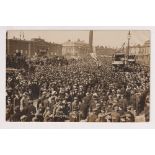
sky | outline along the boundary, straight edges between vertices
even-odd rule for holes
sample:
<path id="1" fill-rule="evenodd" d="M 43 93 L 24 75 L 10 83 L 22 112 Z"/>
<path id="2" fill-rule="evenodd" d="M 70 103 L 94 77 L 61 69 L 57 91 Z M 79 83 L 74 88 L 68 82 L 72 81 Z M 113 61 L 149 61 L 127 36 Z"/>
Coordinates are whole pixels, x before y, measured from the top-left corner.
<path id="1" fill-rule="evenodd" d="M 11 30 L 9 31 L 8 32 L 8 37 L 9 39 L 14 37 L 19 38 L 20 38 L 20 31 L 22 35 L 24 32 L 24 37 L 26 40 L 30 40 L 33 38 L 37 38 L 39 37 L 45 40 L 45 41 L 59 43 L 61 44 L 67 41 L 68 40 L 75 41 L 79 39 L 85 41 L 87 44 L 89 41 L 89 30 L 20 30 Z M 121 47 L 124 42 L 125 42 L 127 46 L 128 32 L 128 30 L 94 30 L 93 33 L 93 46 L 97 46 L 97 45 L 101 46 L 114 47 L 114 48 Z M 131 35 L 130 44 L 133 45 L 139 44 L 143 44 L 145 41 L 150 39 L 150 31 L 146 30 L 131 30 Z"/>

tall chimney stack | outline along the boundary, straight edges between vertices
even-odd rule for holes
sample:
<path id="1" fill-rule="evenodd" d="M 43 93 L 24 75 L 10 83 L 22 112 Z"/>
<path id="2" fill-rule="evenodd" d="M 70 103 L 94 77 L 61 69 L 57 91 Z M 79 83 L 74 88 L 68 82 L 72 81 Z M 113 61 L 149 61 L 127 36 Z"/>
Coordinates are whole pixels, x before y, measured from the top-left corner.
<path id="1" fill-rule="evenodd" d="M 90 51 L 92 54 L 93 50 L 93 30 L 90 30 L 89 35 L 89 41 Z"/>

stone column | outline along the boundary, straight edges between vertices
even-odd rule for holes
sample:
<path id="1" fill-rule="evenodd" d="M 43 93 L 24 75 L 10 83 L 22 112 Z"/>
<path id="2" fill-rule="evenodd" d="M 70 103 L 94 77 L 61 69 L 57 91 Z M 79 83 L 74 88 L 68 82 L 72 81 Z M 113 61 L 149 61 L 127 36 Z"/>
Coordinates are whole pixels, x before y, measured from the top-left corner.
<path id="1" fill-rule="evenodd" d="M 93 30 L 90 30 L 89 35 L 89 41 L 90 51 L 92 54 L 93 50 Z"/>
<path id="2" fill-rule="evenodd" d="M 28 57 L 32 56 L 31 55 L 31 43 L 29 41 L 28 46 Z"/>

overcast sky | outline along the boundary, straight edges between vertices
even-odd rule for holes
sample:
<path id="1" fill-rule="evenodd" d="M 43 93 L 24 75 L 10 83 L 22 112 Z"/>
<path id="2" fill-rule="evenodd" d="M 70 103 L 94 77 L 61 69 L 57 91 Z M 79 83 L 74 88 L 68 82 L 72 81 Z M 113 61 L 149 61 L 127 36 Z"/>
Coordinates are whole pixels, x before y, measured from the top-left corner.
<path id="1" fill-rule="evenodd" d="M 20 38 L 20 33 L 21 31 L 22 36 L 24 32 L 24 38 L 27 40 L 29 40 L 33 38 L 37 38 L 39 37 L 46 40 L 46 41 L 51 42 L 59 43 L 63 43 L 70 39 L 70 40 L 75 41 L 78 39 L 83 40 L 88 43 L 89 41 L 89 31 L 87 30 L 44 30 L 24 30 L 20 31 L 15 30 L 10 30 L 12 31 L 8 31 L 8 38 L 12 38 L 15 36 L 16 38 Z M 127 41 L 128 31 L 126 30 L 94 30 L 93 33 L 93 44 L 94 46 L 99 45 L 114 47 L 120 47 L 125 41 L 127 45 Z M 131 30 L 131 45 L 138 44 L 143 44 L 145 41 L 150 39 L 150 31 L 144 30 Z"/>

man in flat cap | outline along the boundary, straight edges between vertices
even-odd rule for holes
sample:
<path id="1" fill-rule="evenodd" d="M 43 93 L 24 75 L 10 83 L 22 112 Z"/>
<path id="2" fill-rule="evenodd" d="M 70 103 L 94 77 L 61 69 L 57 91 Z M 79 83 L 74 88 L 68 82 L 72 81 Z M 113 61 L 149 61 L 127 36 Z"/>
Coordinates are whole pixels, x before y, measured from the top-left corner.
<path id="1" fill-rule="evenodd" d="M 79 103 L 78 96 L 77 98 L 75 95 L 74 100 L 72 104 L 72 109 L 78 109 L 79 111 Z"/>
<path id="2" fill-rule="evenodd" d="M 119 107 L 117 103 L 113 105 L 113 111 L 111 112 L 112 122 L 120 122 L 120 115 L 118 111 L 119 111 Z"/>
<path id="3" fill-rule="evenodd" d="M 87 118 L 87 122 L 96 122 L 98 117 L 98 110 L 99 109 L 95 108 L 92 110 L 93 111 L 89 113 Z"/>
<path id="4" fill-rule="evenodd" d="M 70 112 L 69 117 L 70 122 L 79 122 L 79 116 L 78 107 L 76 106 L 74 106 L 72 110 L 72 112 Z"/>

